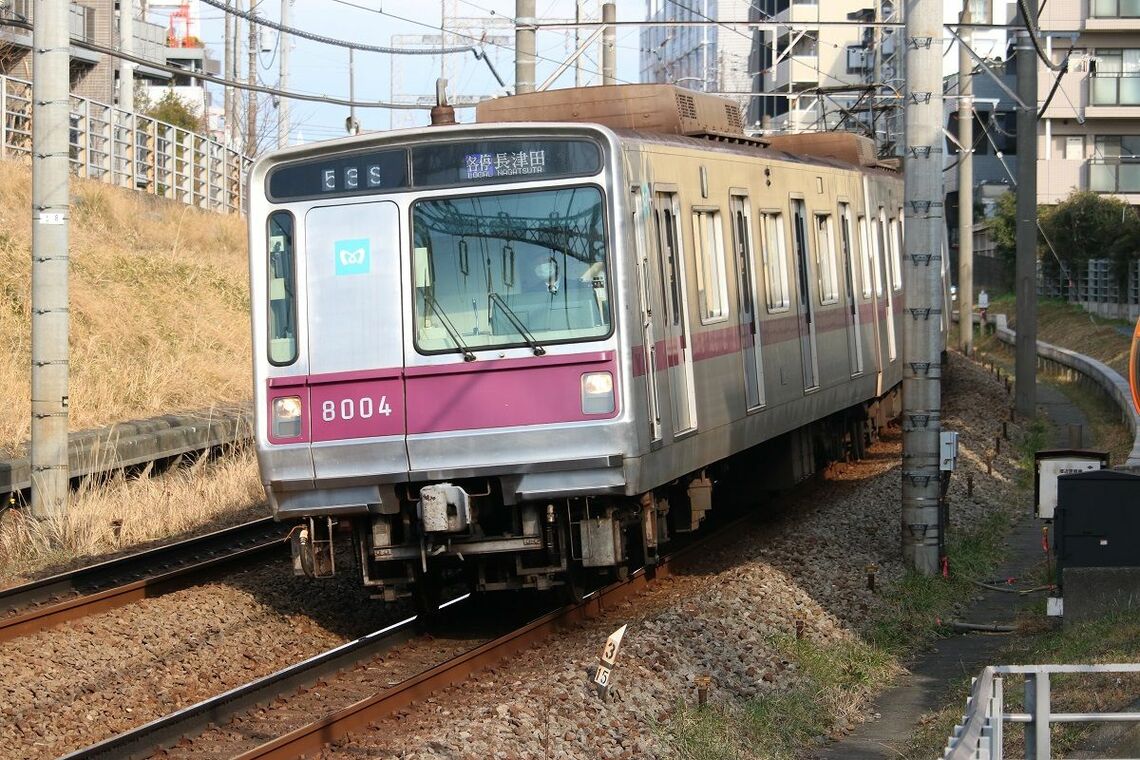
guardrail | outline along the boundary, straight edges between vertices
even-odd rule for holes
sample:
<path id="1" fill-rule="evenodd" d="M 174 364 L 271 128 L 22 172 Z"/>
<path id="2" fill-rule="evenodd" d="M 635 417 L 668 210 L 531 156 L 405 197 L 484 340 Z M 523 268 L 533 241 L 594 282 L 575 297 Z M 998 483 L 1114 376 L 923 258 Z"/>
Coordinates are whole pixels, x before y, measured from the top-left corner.
<path id="1" fill-rule="evenodd" d="M 1051 756 L 1050 725 L 1055 723 L 1090 722 L 1140 722 L 1140 712 L 1053 713 L 1050 700 L 1050 675 L 1056 673 L 1140 673 L 1140 664 L 1092 664 L 1088 665 L 1021 665 L 987 666 L 973 682 L 962 723 L 955 727 L 942 754 L 943 760 L 1001 760 L 1003 756 L 1003 736 L 1005 723 L 1025 724 L 1025 760 L 1048 760 Z M 1025 675 L 1023 712 L 1005 713 L 1003 675 Z"/>
<path id="2" fill-rule="evenodd" d="M 69 156 L 72 170 L 76 175 L 174 200 L 207 210 L 232 213 L 242 211 L 246 199 L 245 180 L 251 159 L 213 139 L 159 120 L 74 95 L 70 98 Z M 27 81 L 0 75 L 0 158 L 30 158 L 32 153 L 32 83 Z"/>
<path id="3" fill-rule="evenodd" d="M 1125 463 L 1128 467 L 1140 467 L 1140 416 L 1133 406 L 1129 384 L 1120 374 L 1102 362 L 1074 351 L 1038 341 L 1037 346 L 1038 366 L 1043 370 L 1058 374 L 1075 373 L 1107 395 L 1121 410 L 1122 421 L 1131 429 L 1135 443 Z M 1016 332 L 1009 328 L 1006 314 L 995 314 L 993 318 L 996 335 L 1001 342 L 1012 345 L 1016 344 Z"/>
<path id="4" fill-rule="evenodd" d="M 104 476 L 121 469 L 249 440 L 252 434 L 252 414 L 246 407 L 229 407 L 121 423 L 100 429 L 74 433 L 69 436 L 70 479 Z M 29 459 L 25 456 L 0 461 L 0 495 L 5 497 L 3 503 L 10 503 L 10 499 L 31 487 L 31 471 Z"/>

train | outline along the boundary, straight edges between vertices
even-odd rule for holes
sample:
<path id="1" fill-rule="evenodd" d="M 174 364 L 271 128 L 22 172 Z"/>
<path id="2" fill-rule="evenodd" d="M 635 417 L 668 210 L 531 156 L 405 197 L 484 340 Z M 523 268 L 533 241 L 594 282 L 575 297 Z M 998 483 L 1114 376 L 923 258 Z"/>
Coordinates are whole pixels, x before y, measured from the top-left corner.
<path id="1" fill-rule="evenodd" d="M 295 572 L 319 578 L 350 569 L 378 600 L 412 599 L 423 612 L 435 609 L 443 589 L 459 578 L 475 590 L 554 589 L 579 596 L 590 581 L 623 577 L 631 568 L 653 565 L 672 540 L 699 529 L 714 505 L 791 487 L 834 459 L 862 456 L 869 441 L 898 412 L 901 380 L 903 184 L 897 165 L 877 159 L 871 140 L 852 134 L 748 136 L 735 101 L 666 85 L 615 85 L 516 95 L 482 102 L 472 124 L 461 124 L 441 105 L 430 127 L 364 135 L 277 150 L 257 160 L 250 173 L 249 230 L 256 440 L 260 475 L 275 517 L 295 523 L 290 548 Z"/>

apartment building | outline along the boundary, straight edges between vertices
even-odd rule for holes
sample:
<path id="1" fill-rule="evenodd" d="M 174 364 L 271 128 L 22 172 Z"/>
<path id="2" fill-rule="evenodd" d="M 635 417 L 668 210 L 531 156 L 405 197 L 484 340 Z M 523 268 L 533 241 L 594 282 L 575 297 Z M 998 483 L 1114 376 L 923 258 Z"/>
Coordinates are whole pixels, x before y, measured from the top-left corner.
<path id="1" fill-rule="evenodd" d="M 181 39 L 172 39 L 167 25 L 136 20 L 133 26 L 133 54 L 155 64 L 178 67 L 182 72 L 174 73 L 142 63 L 134 67 L 134 76 L 142 93 L 154 88 L 175 87 L 188 103 L 206 105 L 206 94 L 198 75 L 203 71 L 218 73 L 220 67 L 200 44 L 194 46 L 181 44 Z M 119 58 L 74 43 L 71 47 L 71 90 L 73 94 L 99 102 L 128 108 L 134 105 L 120 103 L 119 80 L 126 69 Z M 72 41 L 113 49 L 121 49 L 118 16 L 119 12 L 117 0 L 77 0 L 69 5 L 69 28 Z M 32 78 L 32 31 L 10 26 L 0 26 L 0 73 L 27 80 Z M 10 0 L 0 7 L 0 12 L 9 18 L 34 23 L 34 0 Z"/>
<path id="2" fill-rule="evenodd" d="M 1046 54 L 1056 65 L 1069 54 L 1070 64 L 1038 127 L 1038 198 L 1041 203 L 1059 203 L 1075 188 L 1120 196 L 1132 205 L 1140 205 L 1140 0 L 1049 0 L 1038 19 Z M 1041 64 L 1038 75 L 1039 104 L 1045 100 L 1058 74 Z"/>

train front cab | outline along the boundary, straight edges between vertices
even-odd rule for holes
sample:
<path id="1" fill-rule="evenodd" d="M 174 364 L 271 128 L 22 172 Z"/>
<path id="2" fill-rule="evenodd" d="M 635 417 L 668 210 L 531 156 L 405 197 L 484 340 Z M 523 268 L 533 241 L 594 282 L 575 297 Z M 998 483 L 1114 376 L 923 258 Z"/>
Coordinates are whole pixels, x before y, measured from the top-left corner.
<path id="1" fill-rule="evenodd" d="M 251 248 L 251 279 L 253 302 L 265 308 L 254 320 L 258 455 L 262 477 L 276 517 L 304 521 L 293 537 L 297 570 L 316 576 L 332 574 L 346 554 L 333 549 L 349 530 L 356 550 L 348 555 L 379 594 L 391 599 L 411 587 L 430 588 L 442 569 L 467 569 L 480 588 L 551 585 L 571 562 L 613 566 L 623 552 L 616 517 L 590 498 L 625 494 L 624 456 L 637 446 L 626 384 L 630 352 L 618 328 L 624 286 L 612 255 L 616 245 L 613 200 L 607 193 L 610 156 L 597 132 L 518 133 L 439 129 L 428 143 L 400 144 L 400 137 L 346 144 L 344 155 L 294 148 L 257 164 L 250 187 L 268 187 L 268 196 L 251 203 Z M 406 157 L 409 175 L 373 190 L 361 187 L 377 166 L 391 172 L 394 152 Z M 520 171 L 524 155 L 533 173 Z M 600 547 L 601 557 L 582 556 Z"/>

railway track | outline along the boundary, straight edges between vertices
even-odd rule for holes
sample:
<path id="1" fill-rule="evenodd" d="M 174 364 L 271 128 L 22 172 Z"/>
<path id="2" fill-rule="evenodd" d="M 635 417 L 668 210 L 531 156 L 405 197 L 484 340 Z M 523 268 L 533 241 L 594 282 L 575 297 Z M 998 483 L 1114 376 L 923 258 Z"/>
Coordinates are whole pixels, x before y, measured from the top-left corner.
<path id="1" fill-rule="evenodd" d="M 319 752 L 325 745 L 491 667 L 534 646 L 568 624 L 588 619 L 640 592 L 685 561 L 735 537 L 743 524 L 756 516 L 749 515 L 733 521 L 663 558 L 656 567 L 638 570 L 625 579 L 591 592 L 580 602 L 540 615 L 537 619 L 488 635 L 450 635 L 440 649 L 451 652 L 443 661 L 395 677 L 403 657 L 384 664 L 383 655 L 398 645 L 411 641 L 413 617 L 409 619 L 99 743 L 65 756 L 69 760 L 92 760 L 96 758 L 145 758 L 159 751 L 166 757 L 294 758 Z M 269 704 L 247 720 L 245 727 L 225 728 L 224 723 L 252 709 Z M 495 619 L 508 623 L 509 615 L 488 615 L 483 607 L 479 620 Z"/>
<path id="2" fill-rule="evenodd" d="M 187 587 L 279 548 L 289 528 L 268 517 L 175 543 L 132 554 L 0 591 L 0 643 L 66 622 Z"/>

